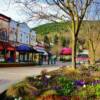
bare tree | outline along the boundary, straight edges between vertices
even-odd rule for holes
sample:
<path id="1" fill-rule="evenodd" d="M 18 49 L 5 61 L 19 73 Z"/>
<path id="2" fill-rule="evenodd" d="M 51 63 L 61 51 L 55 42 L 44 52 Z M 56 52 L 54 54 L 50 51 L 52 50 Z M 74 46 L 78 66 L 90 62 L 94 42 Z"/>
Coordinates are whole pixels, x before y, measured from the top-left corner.
<path id="1" fill-rule="evenodd" d="M 97 63 L 96 62 L 96 52 L 98 49 L 100 42 L 100 30 L 99 25 L 100 27 L 99 14 L 100 16 L 99 12 L 100 13 L 98 9 L 97 10 L 97 6 L 96 9 L 95 13 L 92 18 L 93 18 L 93 21 L 87 22 L 85 23 L 87 24 L 86 31 L 87 35 L 86 33 L 87 37 L 87 40 L 88 46 L 90 53 L 89 51 L 90 55 L 89 53 L 91 60 L 90 58 L 90 63 L 93 64 Z"/>
<path id="2" fill-rule="evenodd" d="M 42 20 L 48 20 L 57 22 L 62 21 L 62 22 L 65 21 L 70 20 L 71 24 L 71 28 L 70 29 L 72 37 L 72 64 L 75 69 L 76 67 L 76 63 L 75 59 L 76 55 L 76 45 L 78 36 L 82 22 L 86 13 L 88 9 L 88 8 L 92 8 L 91 4 L 92 5 L 96 0 L 47 0 L 43 1 L 39 0 L 14 0 L 18 3 L 21 3 L 24 8 L 24 10 L 28 16 L 30 16 L 29 20 L 35 19 Z"/>
<path id="3" fill-rule="evenodd" d="M 95 27 L 94 25 L 93 26 L 88 26 L 88 35 L 87 35 L 88 41 L 87 42 L 88 42 L 88 46 L 90 51 L 90 57 L 91 58 L 90 61 L 91 61 L 91 64 L 95 64 L 95 61 L 96 61 L 96 52 L 97 51 L 100 43 L 100 29 L 98 29 L 98 27 Z M 97 23 L 96 25 L 100 25 L 100 23 Z M 94 28 L 93 27 L 94 27 Z M 92 28 L 92 29 L 91 29 Z M 94 29 L 95 28 L 95 29 Z"/>

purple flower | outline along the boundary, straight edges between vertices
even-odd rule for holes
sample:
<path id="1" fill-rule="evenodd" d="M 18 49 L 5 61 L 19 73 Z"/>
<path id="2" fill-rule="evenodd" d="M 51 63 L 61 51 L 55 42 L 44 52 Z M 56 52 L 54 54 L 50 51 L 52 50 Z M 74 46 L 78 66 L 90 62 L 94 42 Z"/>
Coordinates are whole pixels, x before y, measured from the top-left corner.
<path id="1" fill-rule="evenodd" d="M 43 85 L 47 86 L 48 84 L 48 82 L 43 82 Z"/>
<path id="2" fill-rule="evenodd" d="M 85 82 L 80 80 L 76 80 L 75 83 L 76 85 L 81 86 L 85 85 Z"/>
<path id="3" fill-rule="evenodd" d="M 39 91 L 35 91 L 31 93 L 36 96 L 39 95 L 40 92 Z"/>
<path id="4" fill-rule="evenodd" d="M 53 86 L 52 88 L 55 90 L 57 90 L 61 89 L 61 86 Z"/>
<path id="5" fill-rule="evenodd" d="M 100 80 L 97 80 L 93 82 L 90 84 L 95 85 L 100 83 Z"/>

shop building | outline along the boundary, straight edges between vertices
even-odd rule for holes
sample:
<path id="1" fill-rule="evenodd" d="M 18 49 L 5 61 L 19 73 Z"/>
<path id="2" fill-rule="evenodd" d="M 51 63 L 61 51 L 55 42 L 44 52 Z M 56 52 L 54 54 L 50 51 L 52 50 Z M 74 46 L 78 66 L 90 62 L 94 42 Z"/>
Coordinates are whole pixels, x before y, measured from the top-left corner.
<path id="1" fill-rule="evenodd" d="M 4 15 L 0 14 L 0 63 L 13 62 L 15 61 L 15 47 L 12 46 L 9 42 L 9 34 L 10 24 L 11 18 L 8 17 Z"/>
<path id="2" fill-rule="evenodd" d="M 14 42 L 14 43 L 17 42 L 17 39 L 18 35 L 17 37 L 18 33 L 18 22 L 17 22 L 13 20 L 11 20 L 10 23 L 9 36 L 9 41 Z"/>
<path id="3" fill-rule="evenodd" d="M 39 46 L 37 42 L 36 41 L 36 32 L 33 30 L 30 31 L 30 29 L 26 23 L 19 23 L 4 15 L 0 14 L 0 63 L 16 63 L 14 62 L 21 63 L 32 63 L 43 64 L 44 59 L 48 54 L 43 47 Z"/>
<path id="4" fill-rule="evenodd" d="M 4 41 L 7 42 L 9 38 L 9 34 L 10 22 L 11 18 L 8 17 L 4 15 L 0 14 L 0 41 Z"/>
<path id="5" fill-rule="evenodd" d="M 36 32 L 33 30 L 31 30 L 29 35 L 30 35 L 29 41 L 29 45 L 35 46 L 36 44 L 37 46 L 36 37 Z"/>
<path id="6" fill-rule="evenodd" d="M 19 28 L 18 35 L 17 39 L 18 37 L 18 42 L 20 43 L 29 45 L 29 39 L 30 29 L 26 23 L 19 23 L 19 27 L 18 25 Z"/>

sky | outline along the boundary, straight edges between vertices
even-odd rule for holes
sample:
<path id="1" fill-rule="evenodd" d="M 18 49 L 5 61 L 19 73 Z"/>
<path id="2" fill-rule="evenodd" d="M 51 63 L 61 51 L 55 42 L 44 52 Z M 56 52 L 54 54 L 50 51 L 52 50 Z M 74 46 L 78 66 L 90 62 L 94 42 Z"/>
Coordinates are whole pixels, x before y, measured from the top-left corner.
<path id="1" fill-rule="evenodd" d="M 13 0 L 0 0 L 0 13 L 12 18 L 14 20 L 20 22 L 26 22 L 27 18 L 28 18 L 25 13 L 22 12 L 20 7 L 13 2 Z M 44 21 L 37 20 L 39 21 L 35 20 L 31 20 L 33 21 L 28 22 L 28 24 L 32 29 L 32 27 L 36 27 L 37 26 L 48 22 L 49 21 L 43 20 Z M 50 13 L 48 12 L 55 13 L 54 11 L 56 10 L 53 10 L 57 8 L 53 8 L 51 5 L 51 9 L 46 3 L 41 2 L 40 5 L 41 5 L 45 8 L 44 9 L 43 8 L 44 12 L 47 12 Z M 34 4 L 32 4 L 34 7 L 34 9 L 37 9 L 35 10 L 40 9 L 39 7 Z M 95 14 L 93 13 L 92 11 L 91 16 Z M 62 15 L 62 12 L 61 13 Z"/>
<path id="2" fill-rule="evenodd" d="M 22 13 L 20 7 L 19 9 L 18 5 L 15 5 L 13 1 L 14 0 L 10 0 L 12 1 L 10 3 L 9 0 L 0 0 L 0 13 L 12 18 L 14 20 L 20 22 L 26 22 L 27 18 L 27 16 L 24 16 L 26 15 Z M 30 28 L 38 26 L 39 24 L 43 24 L 46 22 L 40 22 L 42 23 L 36 22 L 35 20 L 33 21 L 28 23 L 29 27 L 32 27 Z M 34 24 L 33 25 L 33 23 L 34 23 Z"/>
<path id="3" fill-rule="evenodd" d="M 14 20 L 20 22 L 26 22 L 28 17 L 25 15 L 26 14 L 22 12 L 20 7 L 13 2 L 13 0 L 0 0 L 0 13 L 12 18 Z M 33 19 L 35 20 L 33 20 L 29 22 L 27 22 L 30 27 L 32 28 L 42 24 L 44 24 L 48 22 L 47 20 L 41 20 L 43 21 L 39 20 Z M 40 5 L 41 5 L 45 8 L 43 8 L 44 12 L 51 13 L 53 13 L 54 15 L 55 11 L 54 9 L 55 9 L 54 4 L 53 7 L 51 5 L 49 8 L 48 4 L 44 3 L 45 2 L 40 2 Z M 33 3 L 34 9 L 38 10 L 39 8 L 40 10 L 40 6 L 37 6 L 34 4 Z"/>
<path id="4" fill-rule="evenodd" d="M 16 7 L 17 6 L 12 3 L 14 2 L 9 2 L 9 0 L 0 0 L 0 13 L 5 14 L 7 16 L 12 18 L 13 19 L 17 21 L 25 20 L 25 19 L 21 14 L 19 11 L 19 9 L 20 8 Z M 10 5 L 10 3 L 11 3 L 11 4 Z"/>

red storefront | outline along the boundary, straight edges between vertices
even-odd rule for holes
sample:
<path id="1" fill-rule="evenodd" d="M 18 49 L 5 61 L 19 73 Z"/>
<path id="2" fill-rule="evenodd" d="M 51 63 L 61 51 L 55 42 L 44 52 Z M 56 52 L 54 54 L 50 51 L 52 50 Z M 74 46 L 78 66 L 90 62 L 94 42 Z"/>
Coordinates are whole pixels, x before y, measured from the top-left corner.
<path id="1" fill-rule="evenodd" d="M 16 51 L 15 47 L 14 47 L 10 44 L 6 42 L 0 42 L 0 63 L 11 63 L 15 62 L 16 56 Z"/>

